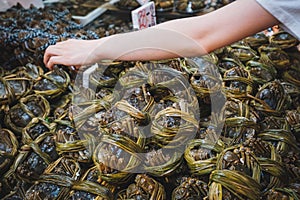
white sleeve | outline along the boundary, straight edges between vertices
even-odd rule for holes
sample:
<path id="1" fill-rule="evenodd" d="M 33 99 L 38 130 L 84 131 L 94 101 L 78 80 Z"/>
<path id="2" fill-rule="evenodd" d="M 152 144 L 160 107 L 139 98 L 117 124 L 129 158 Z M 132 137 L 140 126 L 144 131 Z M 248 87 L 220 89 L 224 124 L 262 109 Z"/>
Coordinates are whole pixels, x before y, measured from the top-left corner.
<path id="1" fill-rule="evenodd" d="M 282 23 L 280 26 L 297 38 L 300 40 L 300 1 L 298 0 L 256 0 L 262 7 L 275 17 Z"/>

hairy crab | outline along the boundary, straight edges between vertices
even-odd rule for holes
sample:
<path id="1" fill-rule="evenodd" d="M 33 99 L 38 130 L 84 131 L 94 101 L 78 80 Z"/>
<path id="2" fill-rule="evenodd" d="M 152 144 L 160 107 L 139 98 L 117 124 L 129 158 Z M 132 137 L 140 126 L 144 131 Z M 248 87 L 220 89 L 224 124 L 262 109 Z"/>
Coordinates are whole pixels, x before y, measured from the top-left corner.
<path id="1" fill-rule="evenodd" d="M 26 199 L 34 200 L 37 199 L 43 199 L 47 198 L 52 199 L 65 199 L 69 196 L 69 192 L 71 191 L 72 186 L 76 184 L 76 182 L 79 178 L 82 172 L 80 166 L 77 162 L 72 159 L 68 158 L 60 157 L 55 161 L 49 164 L 37 182 L 36 182 L 27 190 L 25 195 Z"/>
<path id="2" fill-rule="evenodd" d="M 21 134 L 23 129 L 33 118 L 38 117 L 44 118 L 44 119 L 49 116 L 50 112 L 50 105 L 48 101 L 42 96 L 37 94 L 34 94 L 21 98 L 17 104 L 11 107 L 5 116 L 5 124 L 9 127 L 19 135 Z"/>
<path id="3" fill-rule="evenodd" d="M 125 190 L 118 193 L 118 197 L 117 198 L 118 200 L 133 199 L 139 199 L 160 200 L 164 200 L 166 199 L 166 195 L 165 191 L 164 186 L 153 178 L 145 174 L 137 174 L 135 178 L 135 183 L 130 184 Z"/>

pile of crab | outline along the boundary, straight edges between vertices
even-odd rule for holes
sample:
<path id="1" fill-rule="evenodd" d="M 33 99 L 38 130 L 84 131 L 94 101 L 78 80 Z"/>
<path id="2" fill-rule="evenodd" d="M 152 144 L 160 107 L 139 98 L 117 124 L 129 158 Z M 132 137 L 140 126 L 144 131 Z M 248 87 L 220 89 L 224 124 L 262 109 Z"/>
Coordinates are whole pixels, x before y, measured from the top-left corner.
<path id="1" fill-rule="evenodd" d="M 75 75 L 65 66 L 56 66 L 53 71 L 48 71 L 37 63 L 33 62 L 10 69 L 0 68 L 0 198 L 5 200 L 14 199 L 158 199 L 229 199 L 233 200 L 282 199 L 300 199 L 299 131 L 300 121 L 300 58 L 297 46 L 299 41 L 283 30 L 269 37 L 259 33 L 201 57 L 142 62 L 107 61 L 84 67 Z"/>
<path id="2" fill-rule="evenodd" d="M 56 9 L 47 6 L 44 8 L 37 8 L 33 6 L 29 9 L 25 9 L 19 3 L 5 12 L 0 12 L 0 48 L 4 50 L 0 57 L 0 67 L 8 69 L 12 69 L 20 65 L 25 65 L 28 63 L 35 63 L 42 66 L 43 55 L 44 51 L 49 45 L 53 45 L 57 42 L 72 38 L 81 39 L 97 39 L 100 37 L 96 32 L 88 30 L 83 30 L 83 28 L 79 21 L 73 19 L 69 10 L 64 7 L 56 7 Z"/>

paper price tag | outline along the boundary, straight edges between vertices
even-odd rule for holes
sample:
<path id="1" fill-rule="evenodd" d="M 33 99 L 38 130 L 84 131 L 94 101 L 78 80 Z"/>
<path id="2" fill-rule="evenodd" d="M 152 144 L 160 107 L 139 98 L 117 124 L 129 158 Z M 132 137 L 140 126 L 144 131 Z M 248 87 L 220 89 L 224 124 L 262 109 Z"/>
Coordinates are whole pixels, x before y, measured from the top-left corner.
<path id="1" fill-rule="evenodd" d="M 156 25 L 156 24 L 155 5 L 153 1 L 151 1 L 136 9 L 131 12 L 132 17 L 133 27 L 135 29 L 141 29 L 150 27 Z"/>

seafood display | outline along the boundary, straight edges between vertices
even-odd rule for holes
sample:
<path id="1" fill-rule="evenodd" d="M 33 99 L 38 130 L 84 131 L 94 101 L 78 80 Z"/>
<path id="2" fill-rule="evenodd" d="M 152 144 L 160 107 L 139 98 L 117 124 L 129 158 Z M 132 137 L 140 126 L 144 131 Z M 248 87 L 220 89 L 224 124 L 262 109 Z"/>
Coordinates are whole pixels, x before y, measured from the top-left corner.
<path id="1" fill-rule="evenodd" d="M 17 5 L 4 13 L 0 13 L 0 47 L 5 50 L 0 58 L 0 199 L 6 200 L 19 199 L 35 200 L 40 199 L 66 199 L 123 200 L 127 199 L 162 200 L 197 199 L 263 200 L 300 199 L 300 147 L 299 143 L 300 125 L 300 56 L 297 46 L 300 42 L 283 30 L 269 37 L 259 33 L 200 57 L 174 59 L 154 61 L 103 61 L 76 71 L 65 66 L 57 65 L 50 71 L 43 66 L 42 59 L 45 47 L 70 38 L 93 39 L 124 32 L 132 31 L 132 26 L 128 23 L 107 14 L 98 18 L 86 27 L 82 27 L 70 17 L 70 12 L 60 7 L 56 9 L 46 7 L 42 9 L 31 8 L 26 10 Z"/>
<path id="2" fill-rule="evenodd" d="M 43 51 L 50 45 L 52 45 L 59 41 L 62 41 L 70 38 L 85 39 L 96 39 L 100 37 L 94 31 L 82 30 L 82 25 L 77 21 L 72 18 L 72 15 L 69 10 L 63 7 L 58 7 L 55 9 L 46 6 L 43 10 L 33 7 L 30 9 L 25 9 L 19 4 L 0 14 L 0 39 L 1 49 L 5 49 L 0 57 L 0 64 L 2 68 L 11 70 L 19 66 L 23 66 L 29 63 L 33 63 L 40 66 L 43 66 Z"/>
<path id="3" fill-rule="evenodd" d="M 133 10 L 139 7 L 140 5 L 138 1 L 134 0 L 118 0 L 120 1 L 116 2 L 116 4 L 115 4 L 118 8 L 128 10 Z"/>
<path id="4" fill-rule="evenodd" d="M 230 3 L 234 1 L 235 0 L 154 0 L 155 6 L 156 11 L 161 12 L 171 12 L 179 14 L 187 14 L 196 15 L 202 12 L 205 13 L 210 12 Z M 124 10 L 133 10 L 137 8 L 141 5 L 138 0 L 120 0 L 115 3 L 116 7 L 121 9 Z"/>
<path id="5" fill-rule="evenodd" d="M 202 1 L 183 0 L 179 0 L 177 1 L 176 2 L 175 9 L 177 12 L 186 13 L 196 13 L 201 11 L 205 6 L 204 2 Z"/>
<path id="6" fill-rule="evenodd" d="M 156 0 L 154 1 L 155 5 L 155 9 L 158 11 L 172 11 L 174 6 L 174 1 L 172 0 Z"/>
<path id="7" fill-rule="evenodd" d="M 64 9 L 68 9 L 72 15 L 77 16 L 85 16 L 95 9 L 99 7 L 108 2 L 110 1 L 106 0 L 61 0 L 63 1 L 58 1 L 53 4 L 55 5 L 49 4 L 48 3 L 47 7 L 52 7 L 56 9 L 60 7 L 63 7 Z"/>

